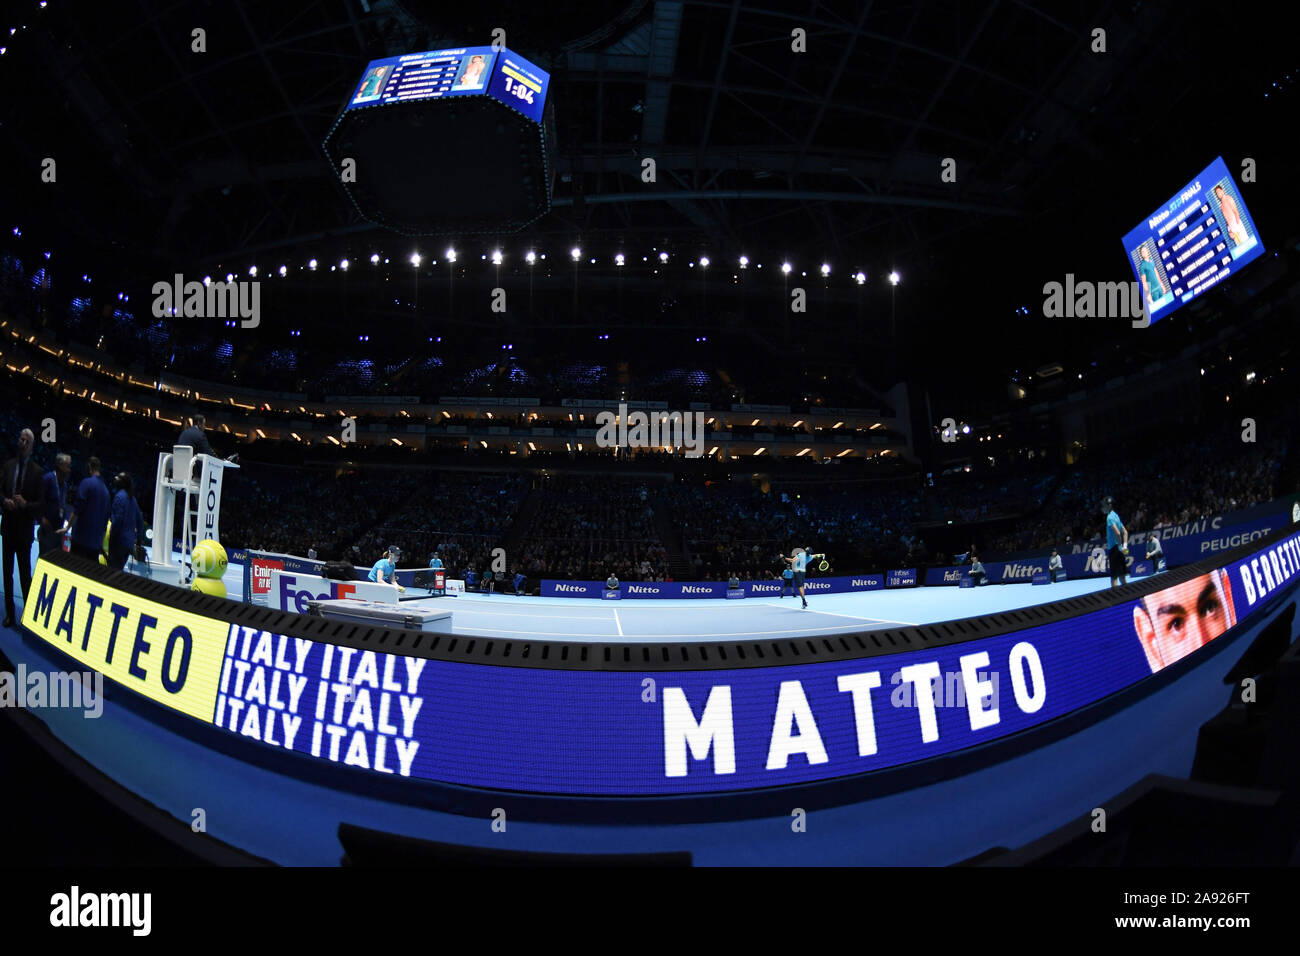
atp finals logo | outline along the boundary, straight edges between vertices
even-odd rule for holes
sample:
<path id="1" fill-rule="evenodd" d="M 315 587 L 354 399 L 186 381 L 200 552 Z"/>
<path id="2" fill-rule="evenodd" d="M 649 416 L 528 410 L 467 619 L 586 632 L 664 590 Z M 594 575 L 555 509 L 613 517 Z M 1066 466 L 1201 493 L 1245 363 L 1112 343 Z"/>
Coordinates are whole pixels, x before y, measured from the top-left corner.
<path id="1" fill-rule="evenodd" d="M 1152 323 L 1143 303 L 1143 294 L 1138 282 L 1105 282 L 1075 281 L 1074 274 L 1066 274 L 1065 283 L 1049 282 L 1043 286 L 1043 315 L 1047 318 L 1131 318 L 1133 328 L 1147 328 Z"/>
<path id="2" fill-rule="evenodd" d="M 629 414 L 627 403 L 620 403 L 617 412 L 606 410 L 597 414 L 596 421 L 600 427 L 596 436 L 596 446 L 603 448 L 654 448 L 685 449 L 685 457 L 698 458 L 703 456 L 705 420 L 703 412 L 652 412 L 634 411 Z"/>

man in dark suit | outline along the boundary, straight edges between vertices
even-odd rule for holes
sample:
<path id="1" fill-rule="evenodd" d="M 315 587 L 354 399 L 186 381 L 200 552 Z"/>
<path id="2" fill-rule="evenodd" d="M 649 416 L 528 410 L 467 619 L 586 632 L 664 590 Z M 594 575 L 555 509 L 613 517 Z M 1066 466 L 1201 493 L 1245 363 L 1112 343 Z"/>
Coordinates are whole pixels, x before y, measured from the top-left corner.
<path id="1" fill-rule="evenodd" d="M 196 414 L 191 417 L 191 425 L 183 429 L 175 443 L 177 445 L 183 445 L 192 447 L 194 455 L 202 454 L 211 456 L 215 454 L 204 433 L 205 419 L 202 414 Z"/>
<path id="2" fill-rule="evenodd" d="M 5 587 L 5 627 L 14 627 L 16 610 L 13 594 L 13 570 L 16 557 L 23 597 L 26 602 L 31 582 L 31 551 L 34 527 L 43 510 L 43 471 L 33 458 L 34 434 L 30 429 L 23 429 L 19 436 L 18 455 L 5 463 L 0 485 L 3 497 L 0 501 L 0 535 L 3 539 L 3 563 Z"/>
<path id="3" fill-rule="evenodd" d="M 71 457 L 66 453 L 57 453 L 55 461 L 55 467 L 43 476 L 43 510 L 37 533 L 39 555 L 52 550 L 62 550 L 62 530 L 71 514 L 70 490 Z"/>
<path id="4" fill-rule="evenodd" d="M 184 428 L 175 442 L 176 445 L 187 445 L 191 447 L 195 455 L 203 454 L 209 456 L 218 457 L 216 451 L 212 448 L 205 435 L 205 417 L 201 414 L 195 414 L 190 419 L 191 423 L 189 427 Z M 238 453 L 226 457 L 227 461 L 238 463 L 239 459 Z"/>

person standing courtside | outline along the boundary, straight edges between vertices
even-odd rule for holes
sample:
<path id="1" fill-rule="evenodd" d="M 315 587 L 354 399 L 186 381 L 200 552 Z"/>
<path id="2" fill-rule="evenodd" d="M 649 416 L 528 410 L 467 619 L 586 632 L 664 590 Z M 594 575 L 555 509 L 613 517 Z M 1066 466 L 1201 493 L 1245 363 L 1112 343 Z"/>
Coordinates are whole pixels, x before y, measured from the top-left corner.
<path id="1" fill-rule="evenodd" d="M 109 567 L 116 570 L 123 569 L 137 542 L 143 538 L 145 530 L 142 512 L 134 496 L 133 482 L 129 473 L 123 472 L 114 477 L 114 488 L 117 489 L 111 505 L 111 528 L 107 561 Z"/>
<path id="2" fill-rule="evenodd" d="M 43 476 L 43 510 L 38 530 L 38 554 L 42 555 L 49 551 L 62 549 L 62 529 L 66 524 L 71 511 L 69 496 L 70 488 L 71 456 L 66 453 L 58 453 L 55 460 L 55 467 Z"/>
<path id="3" fill-rule="evenodd" d="M 92 456 L 87 463 L 88 476 L 79 483 L 74 504 L 73 525 L 71 535 L 71 552 L 96 563 L 102 551 L 110 513 L 110 497 L 109 490 L 99 475 L 101 465 L 98 458 Z"/>
<path id="4" fill-rule="evenodd" d="M 30 588 L 31 578 L 31 551 L 34 527 L 43 510 L 43 472 L 33 459 L 34 433 L 29 429 L 22 429 L 19 438 L 17 455 L 4 464 L 2 512 L 0 516 L 0 535 L 3 539 L 3 554 L 5 605 L 4 627 L 14 626 L 16 610 L 13 595 L 13 571 L 16 558 L 24 603 Z"/>
<path id="5" fill-rule="evenodd" d="M 1108 564 L 1112 587 L 1128 584 L 1127 583 L 1128 531 L 1115 511 L 1113 498 L 1107 496 L 1103 501 L 1101 509 L 1106 519 L 1106 537 Z"/>

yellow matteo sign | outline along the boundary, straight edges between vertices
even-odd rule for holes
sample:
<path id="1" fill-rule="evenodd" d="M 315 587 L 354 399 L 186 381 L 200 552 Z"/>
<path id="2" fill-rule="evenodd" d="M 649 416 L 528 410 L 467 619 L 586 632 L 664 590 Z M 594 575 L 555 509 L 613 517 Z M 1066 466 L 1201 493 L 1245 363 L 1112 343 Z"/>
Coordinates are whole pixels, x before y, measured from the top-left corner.
<path id="1" fill-rule="evenodd" d="M 189 716 L 212 723 L 230 624 L 133 595 L 45 561 L 38 562 L 22 617 L 22 625 L 54 647 L 119 684 Z"/>

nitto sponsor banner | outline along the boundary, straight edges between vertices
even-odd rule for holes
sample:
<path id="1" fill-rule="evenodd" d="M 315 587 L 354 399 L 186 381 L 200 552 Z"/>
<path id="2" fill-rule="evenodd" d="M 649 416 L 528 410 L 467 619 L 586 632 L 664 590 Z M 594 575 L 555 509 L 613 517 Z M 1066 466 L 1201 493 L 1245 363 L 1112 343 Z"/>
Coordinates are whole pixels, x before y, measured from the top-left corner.
<path id="1" fill-rule="evenodd" d="M 541 583 L 541 594 L 545 596 L 568 597 L 583 597 L 600 598 L 605 590 L 603 582 L 552 581 L 544 579 Z"/>
<path id="2" fill-rule="evenodd" d="M 1014 582 L 1031 582 L 1036 574 L 1041 574 L 1047 572 L 1047 563 L 1023 563 L 1014 561 L 1002 563 L 998 565 L 987 565 L 986 570 L 989 574 L 989 581 Z"/>
<path id="3" fill-rule="evenodd" d="M 399 599 L 398 588 L 393 585 L 367 581 L 339 581 L 311 575 L 275 570 L 271 572 L 268 607 L 302 614 L 309 612 L 308 602 L 313 600 L 348 599 L 397 604 Z"/>
<path id="4" fill-rule="evenodd" d="M 726 582 L 621 582 L 622 599 L 637 599 L 728 598 Z M 858 575 L 805 579 L 806 593 L 843 593 L 853 591 L 876 590 L 885 587 L 885 575 Z M 557 581 L 544 579 L 541 583 L 541 596 L 603 598 L 605 590 L 603 582 Z M 741 589 L 747 597 L 779 596 L 784 588 L 780 578 L 765 581 L 741 582 Z M 916 584 L 915 572 L 913 568 L 910 584 Z M 905 575 L 909 572 L 894 572 Z"/>
<path id="5" fill-rule="evenodd" d="M 983 561 L 988 583 L 1033 583 L 1035 576 L 1048 573 L 1048 558 L 1003 562 Z M 923 582 L 928 586 L 960 586 L 963 578 L 969 575 L 969 565 L 927 568 Z M 1067 555 L 1062 557 L 1067 577 L 1085 576 L 1083 571 L 1087 555 Z M 1103 573 L 1105 571 L 1105 554 L 1101 557 Z"/>

